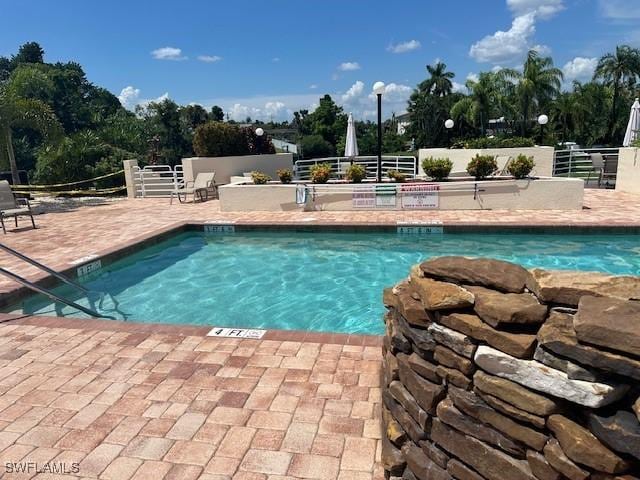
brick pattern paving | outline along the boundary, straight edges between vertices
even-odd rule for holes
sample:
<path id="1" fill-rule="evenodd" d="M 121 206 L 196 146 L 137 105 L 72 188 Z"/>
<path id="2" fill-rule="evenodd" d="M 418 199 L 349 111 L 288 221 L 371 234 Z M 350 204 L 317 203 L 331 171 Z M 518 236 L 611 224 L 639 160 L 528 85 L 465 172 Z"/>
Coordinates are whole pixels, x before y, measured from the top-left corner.
<path id="1" fill-rule="evenodd" d="M 282 480 L 288 478 L 360 480 L 384 478 L 380 463 L 380 382 L 381 352 L 379 347 L 286 341 L 225 339 L 174 333 L 134 333 L 121 329 L 65 328 L 24 324 L 9 321 L 0 325 L 0 477 L 9 479 L 44 478 L 157 479 L 221 479 Z M 79 463 L 79 471 L 63 475 L 5 473 L 5 462 L 57 465 Z M 91 320 L 76 324 L 84 328 Z"/>
<path id="2" fill-rule="evenodd" d="M 210 220 L 232 221 L 249 224 L 332 225 L 372 224 L 379 225 L 394 225 L 399 221 L 442 221 L 446 225 L 537 226 L 640 226 L 640 196 L 607 190 L 587 189 L 585 193 L 585 208 L 580 211 L 508 211 L 494 210 L 472 211 L 417 211 L 383 212 L 369 211 L 345 212 L 220 212 L 217 199 L 206 203 L 170 204 L 168 199 L 137 199 L 112 202 L 36 216 L 37 230 L 32 230 L 23 219 L 19 229 L 10 230 L 0 241 L 58 270 L 69 268 L 73 261 L 89 255 L 100 254 L 120 248 L 189 221 L 200 222 Z M 41 272 L 0 252 L 0 263 L 31 280 L 42 278 Z M 16 284 L 0 277 L 0 293 L 15 289 Z"/>

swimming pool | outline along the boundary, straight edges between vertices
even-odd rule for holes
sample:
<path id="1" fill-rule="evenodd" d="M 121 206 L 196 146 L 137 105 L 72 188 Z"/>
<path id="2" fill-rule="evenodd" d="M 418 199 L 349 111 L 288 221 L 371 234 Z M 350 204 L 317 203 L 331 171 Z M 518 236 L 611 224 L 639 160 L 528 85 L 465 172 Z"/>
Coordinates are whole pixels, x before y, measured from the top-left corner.
<path id="1" fill-rule="evenodd" d="M 83 282 L 92 290 L 109 292 L 118 305 L 107 299 L 103 305 L 103 312 L 132 321 L 236 327 L 303 330 L 371 334 L 383 334 L 381 290 L 407 276 L 410 266 L 430 257 L 445 255 L 465 255 L 494 257 L 533 267 L 602 271 L 611 273 L 640 275 L 640 235 L 505 234 L 463 233 L 436 235 L 400 235 L 392 233 L 315 233 L 249 231 L 230 234 L 213 234 L 191 231 L 178 234 L 108 265 Z M 68 307 L 54 306 L 46 297 L 35 295 L 6 310 L 45 315 L 84 316 Z M 89 301 L 66 287 L 57 287 L 55 291 L 88 307 Z"/>

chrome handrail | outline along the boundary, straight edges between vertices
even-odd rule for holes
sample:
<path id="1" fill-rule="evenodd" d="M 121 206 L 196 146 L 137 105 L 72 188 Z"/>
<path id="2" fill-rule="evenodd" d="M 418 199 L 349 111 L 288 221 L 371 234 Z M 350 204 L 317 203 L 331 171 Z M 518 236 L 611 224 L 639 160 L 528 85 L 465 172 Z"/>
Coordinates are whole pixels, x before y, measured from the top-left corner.
<path id="1" fill-rule="evenodd" d="M 0 244 L 0 248 L 10 254 L 40 269 L 57 278 L 63 282 L 80 290 L 85 293 L 89 293 L 90 290 L 76 282 L 29 257 L 1 243 Z"/>
<path id="2" fill-rule="evenodd" d="M 4 268 L 0 267 L 0 274 L 4 275 L 30 289 L 48 297 L 52 300 L 76 309 L 96 318 L 103 318 L 116 319 L 113 317 L 105 315 L 101 315 L 93 310 L 82 306 L 70 300 L 68 300 L 56 294 L 49 290 L 39 286 L 8 270 Z"/>

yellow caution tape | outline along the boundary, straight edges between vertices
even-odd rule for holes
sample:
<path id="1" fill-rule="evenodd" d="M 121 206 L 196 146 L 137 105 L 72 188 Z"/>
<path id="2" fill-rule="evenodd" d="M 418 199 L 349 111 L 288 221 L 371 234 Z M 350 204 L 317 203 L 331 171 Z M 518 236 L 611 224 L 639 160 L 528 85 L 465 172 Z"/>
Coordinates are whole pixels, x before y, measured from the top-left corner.
<path id="1" fill-rule="evenodd" d="M 12 189 L 17 193 L 16 189 L 25 189 L 29 190 L 38 189 L 46 189 L 62 187 L 67 186 L 77 185 L 91 182 L 111 177 L 122 174 L 125 169 L 112 173 L 86 180 L 73 182 L 56 184 L 44 185 L 11 185 Z"/>

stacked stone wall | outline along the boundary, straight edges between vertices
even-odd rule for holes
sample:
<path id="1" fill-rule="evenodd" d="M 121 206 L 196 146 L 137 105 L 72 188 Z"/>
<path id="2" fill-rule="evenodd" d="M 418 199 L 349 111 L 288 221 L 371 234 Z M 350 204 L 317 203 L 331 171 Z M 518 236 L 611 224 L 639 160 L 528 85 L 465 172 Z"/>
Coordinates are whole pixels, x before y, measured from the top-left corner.
<path id="1" fill-rule="evenodd" d="M 442 256 L 412 267 L 409 278 L 384 291 L 386 334 L 384 341 L 382 458 L 386 476 L 411 480 L 563 480 L 606 479 L 632 480 L 640 477 L 640 278 L 590 273 L 532 270 L 497 260 Z"/>

